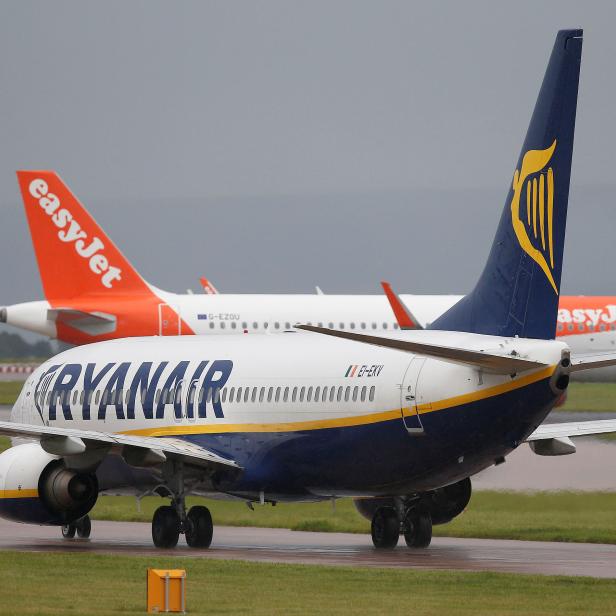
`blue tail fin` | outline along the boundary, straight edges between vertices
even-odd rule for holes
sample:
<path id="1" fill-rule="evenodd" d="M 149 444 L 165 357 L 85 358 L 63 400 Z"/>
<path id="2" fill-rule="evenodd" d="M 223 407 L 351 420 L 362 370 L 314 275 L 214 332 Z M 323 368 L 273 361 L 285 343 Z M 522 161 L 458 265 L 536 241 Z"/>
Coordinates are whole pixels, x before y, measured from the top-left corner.
<path id="1" fill-rule="evenodd" d="M 582 42 L 582 30 L 563 30 L 558 33 L 515 172 L 512 184 L 487 263 L 474 290 L 433 323 L 431 329 L 544 339 L 551 339 L 555 336 L 564 244 Z"/>

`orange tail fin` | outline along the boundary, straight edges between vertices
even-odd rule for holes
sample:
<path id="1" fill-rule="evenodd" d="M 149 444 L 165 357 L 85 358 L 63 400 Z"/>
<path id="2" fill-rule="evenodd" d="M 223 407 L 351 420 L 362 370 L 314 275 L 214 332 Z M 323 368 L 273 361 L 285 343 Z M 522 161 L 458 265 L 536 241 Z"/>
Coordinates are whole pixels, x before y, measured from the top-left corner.
<path id="1" fill-rule="evenodd" d="M 124 295 L 150 293 L 149 287 L 56 173 L 52 171 L 18 171 L 17 173 L 45 295 L 48 300 L 73 298 L 92 295 Z"/>

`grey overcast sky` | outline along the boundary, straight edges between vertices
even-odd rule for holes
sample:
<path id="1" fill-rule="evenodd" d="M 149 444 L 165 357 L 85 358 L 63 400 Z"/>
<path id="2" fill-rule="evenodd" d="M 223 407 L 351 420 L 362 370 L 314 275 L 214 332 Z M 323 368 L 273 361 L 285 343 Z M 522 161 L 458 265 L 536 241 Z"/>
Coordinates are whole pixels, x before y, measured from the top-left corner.
<path id="1" fill-rule="evenodd" d="M 146 279 L 174 292 L 198 287 L 198 276 L 207 274 L 223 292 L 311 292 L 317 283 L 327 292 L 379 292 L 378 280 L 389 278 L 400 291 L 423 293 L 465 292 L 471 288 L 486 258 L 557 29 L 583 26 L 585 34 L 563 289 L 566 293 L 615 294 L 616 282 L 605 268 L 615 260 L 616 186 L 613 146 L 616 142 L 615 3 L 586 1 L 444 2 L 342 1 L 186 2 L 129 1 L 85 2 L 2 2 L 0 6 L 0 304 L 40 298 L 42 293 L 14 171 L 19 168 L 55 168 Z"/>

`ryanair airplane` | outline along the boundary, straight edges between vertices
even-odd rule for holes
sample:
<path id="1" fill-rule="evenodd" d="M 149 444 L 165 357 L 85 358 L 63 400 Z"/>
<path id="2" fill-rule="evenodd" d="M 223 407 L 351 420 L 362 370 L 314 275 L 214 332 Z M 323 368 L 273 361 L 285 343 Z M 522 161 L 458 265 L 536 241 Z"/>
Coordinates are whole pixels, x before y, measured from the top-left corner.
<path id="1" fill-rule="evenodd" d="M 158 547 L 174 547 L 183 533 L 190 547 L 209 547 L 214 532 L 210 512 L 205 506 L 184 507 L 187 494 L 240 498 L 248 502 L 311 501 L 352 496 L 360 512 L 372 519 L 372 539 L 377 548 L 395 547 L 402 533 L 409 548 L 427 547 L 435 524 L 447 523 L 464 509 L 471 495 L 470 476 L 498 462 L 524 442 L 544 456 L 571 453 L 576 449 L 569 437 L 616 431 L 616 421 L 540 425 L 568 386 L 570 373 L 596 366 L 616 364 L 616 354 L 592 357 L 571 355 L 567 344 L 553 339 L 558 308 L 582 41 L 581 30 L 566 30 L 558 34 L 493 245 L 484 270 L 474 290 L 424 330 L 366 333 L 312 326 L 278 336 L 152 337 L 106 341 L 71 349 L 46 362 L 27 380 L 8 421 L 0 424 L 0 433 L 28 441 L 0 454 L 0 515 L 24 523 L 62 525 L 65 537 L 90 535 L 89 513 L 99 494 L 156 493 L 170 502 L 156 510 L 152 523 L 153 542 Z M 103 284 L 116 281 L 112 252 L 95 262 Z M 75 248 L 88 257 L 93 247 L 75 236 Z"/>

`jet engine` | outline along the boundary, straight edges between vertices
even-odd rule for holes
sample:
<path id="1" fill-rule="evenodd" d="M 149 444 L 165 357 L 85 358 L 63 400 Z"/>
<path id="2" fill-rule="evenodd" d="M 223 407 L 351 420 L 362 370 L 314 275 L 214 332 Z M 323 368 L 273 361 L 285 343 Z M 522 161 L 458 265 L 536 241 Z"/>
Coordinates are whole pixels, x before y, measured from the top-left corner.
<path id="1" fill-rule="evenodd" d="M 453 484 L 432 491 L 403 498 L 405 508 L 417 507 L 429 511 L 433 524 L 444 524 L 449 522 L 463 511 L 470 500 L 472 489 L 470 478 L 466 478 Z M 364 499 L 355 499 L 354 503 L 359 513 L 366 518 L 371 520 L 376 510 L 381 507 L 389 507 L 396 508 L 396 500 L 392 497 L 377 497 Z"/>
<path id="2" fill-rule="evenodd" d="M 87 514 L 95 504 L 98 496 L 98 484 L 96 476 L 92 473 L 81 472 L 66 467 L 63 460 L 44 451 L 38 443 L 28 443 L 13 447 L 0 454 L 0 516 L 20 522 L 55 525 L 63 525 L 76 520 Z"/>

